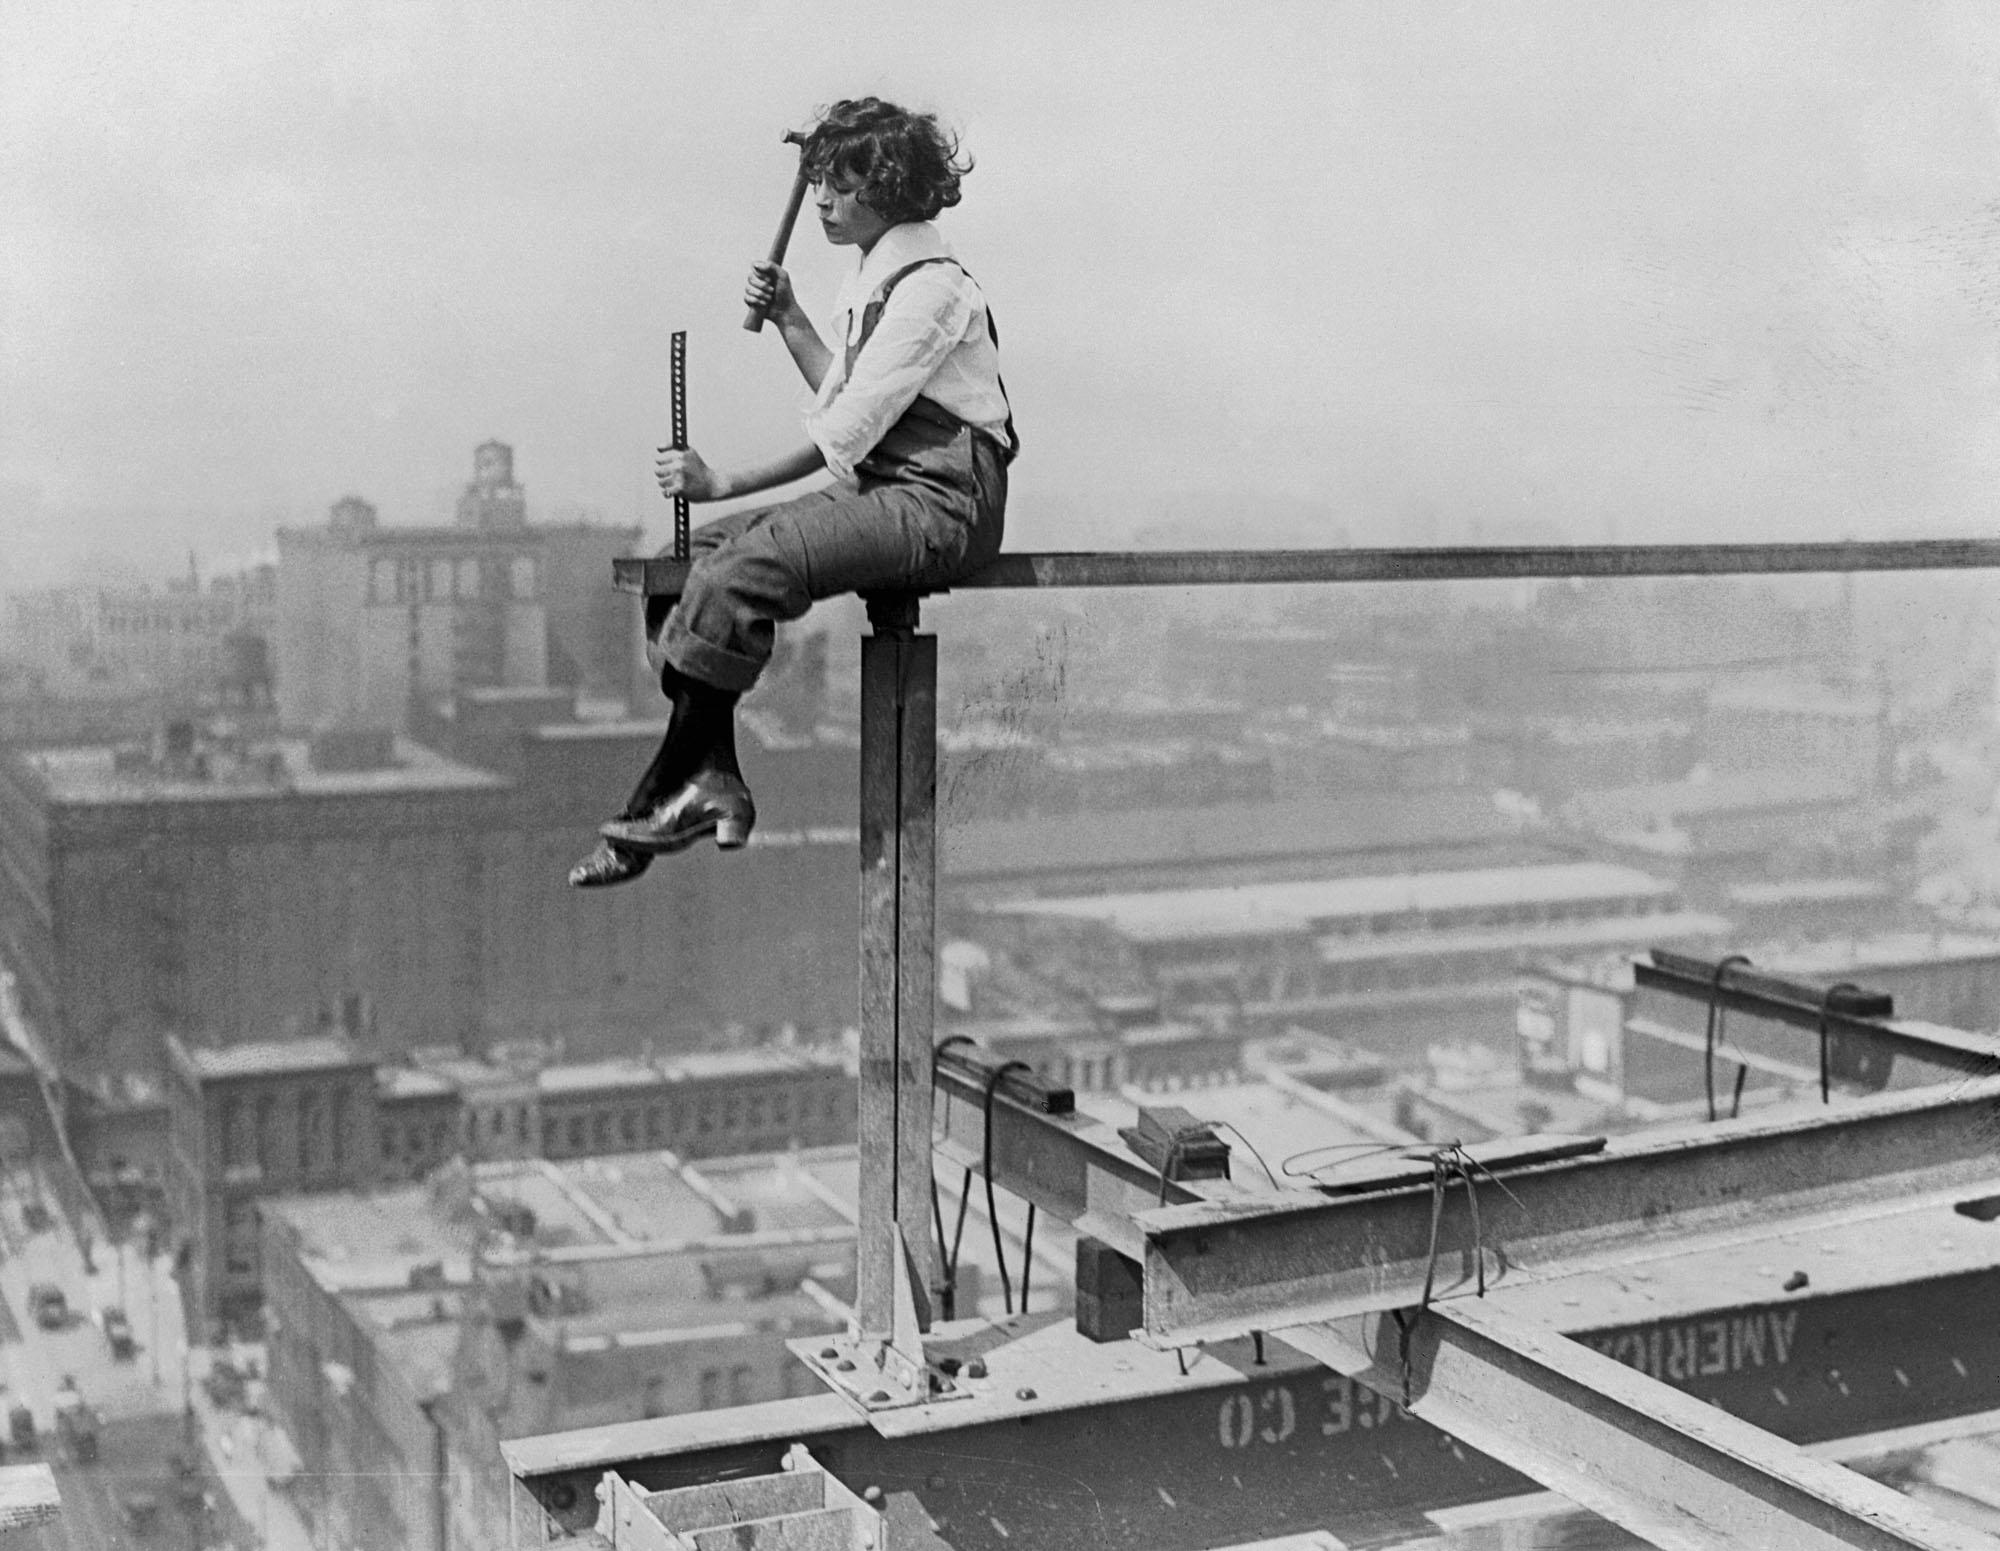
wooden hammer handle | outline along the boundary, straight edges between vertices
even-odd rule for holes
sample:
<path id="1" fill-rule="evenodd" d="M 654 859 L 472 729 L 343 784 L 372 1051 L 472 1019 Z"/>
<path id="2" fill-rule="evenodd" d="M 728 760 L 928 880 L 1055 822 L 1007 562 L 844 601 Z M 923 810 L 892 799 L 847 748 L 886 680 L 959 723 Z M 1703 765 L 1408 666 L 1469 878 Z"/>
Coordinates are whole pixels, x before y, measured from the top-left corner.
<path id="1" fill-rule="evenodd" d="M 792 131 L 785 136 L 785 143 L 797 143 L 801 148 L 801 157 L 785 209 L 769 251 L 767 262 L 776 265 L 782 264 L 810 181 L 803 158 L 804 136 Z M 742 327 L 747 331 L 760 332 L 766 320 L 766 310 L 752 306 L 747 312 Z"/>

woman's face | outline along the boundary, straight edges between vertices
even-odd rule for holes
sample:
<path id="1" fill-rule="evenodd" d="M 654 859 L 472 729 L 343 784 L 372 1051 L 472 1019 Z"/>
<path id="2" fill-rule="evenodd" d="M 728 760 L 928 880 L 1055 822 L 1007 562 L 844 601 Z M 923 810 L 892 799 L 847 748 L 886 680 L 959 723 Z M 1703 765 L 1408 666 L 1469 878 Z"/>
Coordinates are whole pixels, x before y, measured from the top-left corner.
<path id="1" fill-rule="evenodd" d="M 858 180 L 844 177 L 828 177 L 814 185 L 815 204 L 824 233 L 831 244 L 859 246 L 866 254 L 891 224 L 860 201 Z"/>

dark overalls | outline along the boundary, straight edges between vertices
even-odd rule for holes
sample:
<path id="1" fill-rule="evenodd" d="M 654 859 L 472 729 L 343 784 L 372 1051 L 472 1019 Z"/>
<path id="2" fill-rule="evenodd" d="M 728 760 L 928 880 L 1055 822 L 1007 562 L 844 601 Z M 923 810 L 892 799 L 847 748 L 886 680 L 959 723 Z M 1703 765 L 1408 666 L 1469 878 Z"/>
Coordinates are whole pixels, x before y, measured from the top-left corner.
<path id="1" fill-rule="evenodd" d="M 773 650 L 774 622 L 799 619 L 816 600 L 861 590 L 941 587 L 988 564 L 1001 550 L 1008 467 L 1017 443 L 1009 417 L 1007 449 L 920 395 L 846 479 L 774 507 L 734 514 L 704 525 L 691 534 L 692 569 L 678 604 L 647 600 L 648 662 L 721 689 L 742 692 L 753 686 Z M 864 310 L 861 331 L 843 357 L 849 378 L 891 292 L 902 278 L 932 258 L 899 270 Z"/>

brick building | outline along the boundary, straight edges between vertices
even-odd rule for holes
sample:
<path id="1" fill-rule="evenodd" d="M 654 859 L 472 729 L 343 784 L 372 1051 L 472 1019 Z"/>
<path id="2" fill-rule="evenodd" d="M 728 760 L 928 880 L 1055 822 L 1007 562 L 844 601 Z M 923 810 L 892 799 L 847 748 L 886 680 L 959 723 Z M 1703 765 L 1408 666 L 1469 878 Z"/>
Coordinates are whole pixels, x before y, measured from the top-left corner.
<path id="1" fill-rule="evenodd" d="M 854 1020 L 856 919 L 853 747 L 823 740 L 743 740 L 764 821 L 746 852 L 692 851 L 633 888 L 579 895 L 561 881 L 650 754 L 660 722 L 576 723 L 542 694 L 463 701 L 443 729 L 484 767 L 397 736 L 241 742 L 195 734 L 161 756 L 104 746 L 18 750 L 0 756 L 0 958 L 18 979 L 23 1010 L 66 1073 L 158 1073 L 164 1032 L 219 1043 L 341 1027 L 381 1056 L 447 1043 L 469 1052 L 514 1039 L 561 1046 L 570 1060 L 631 1051 L 650 1039 L 664 1048 L 695 1048 L 726 1025 L 836 1031 Z"/>
<path id="2" fill-rule="evenodd" d="M 169 1040 L 167 1203 L 186 1248 L 183 1290 L 189 1309 L 209 1320 L 233 1318 L 254 1307 L 262 1297 L 261 1260 L 255 1204 L 260 1198 L 304 1190 L 336 1192 L 372 1182 L 377 1171 L 373 1064 L 345 1037 L 318 1037 L 221 1049 L 194 1048 Z"/>
<path id="3" fill-rule="evenodd" d="M 267 1201 L 261 1211 L 271 1336 L 269 1390 L 274 1418 L 292 1439 L 303 1465 L 300 1505 L 329 1544 L 483 1548 L 506 1543 L 510 1494 L 499 1442 L 548 1428 L 639 1420 L 810 1392 L 816 1382 L 783 1341 L 843 1329 L 854 1276 L 853 1152 L 834 1148 L 691 1165 L 667 1153 L 561 1164 L 503 1162 L 449 1171 L 425 1185 Z"/>
<path id="4" fill-rule="evenodd" d="M 685 1160 L 852 1143 L 856 1132 L 855 1078 L 844 1062 L 822 1054 L 792 1051 L 718 1052 L 537 1067 L 444 1054 L 416 1063 L 378 1064 L 345 1035 L 328 1035 L 206 1049 L 170 1040 L 171 1069 L 167 1083 L 166 1205 L 179 1237 L 188 1247 L 190 1306 L 208 1319 L 240 1319 L 254 1310 L 261 1292 L 253 1203 L 281 1194 L 336 1194 L 428 1179 L 453 1166 L 522 1163 L 539 1170 L 544 1160 L 672 1151 Z"/>
<path id="5" fill-rule="evenodd" d="M 17 980 L 22 1012 L 66 1075 L 161 1071 L 163 1034 L 224 1043 L 342 1026 L 368 1043 L 478 1039 L 487 948 L 480 904 L 484 880 L 507 853 L 505 782 L 399 739 L 361 760 L 353 749 L 288 740 L 254 745 L 202 741 L 191 730 L 162 756 L 99 746 L 17 751 L 0 763 L 0 951 Z"/>

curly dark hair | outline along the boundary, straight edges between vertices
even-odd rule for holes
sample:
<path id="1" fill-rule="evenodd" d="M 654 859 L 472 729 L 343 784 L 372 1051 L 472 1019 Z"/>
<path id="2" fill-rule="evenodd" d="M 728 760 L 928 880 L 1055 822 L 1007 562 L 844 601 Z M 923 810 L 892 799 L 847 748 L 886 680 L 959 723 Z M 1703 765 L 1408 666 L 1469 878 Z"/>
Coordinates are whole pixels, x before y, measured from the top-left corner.
<path id="1" fill-rule="evenodd" d="M 934 219 L 944 209 L 960 203 L 960 179 L 973 168 L 971 157 L 960 158 L 957 139 L 940 125 L 934 114 L 916 113 L 874 97 L 841 100 L 822 110 L 804 145 L 803 158 L 809 176 L 817 183 L 832 178 L 856 180 L 861 202 L 891 224 Z"/>

